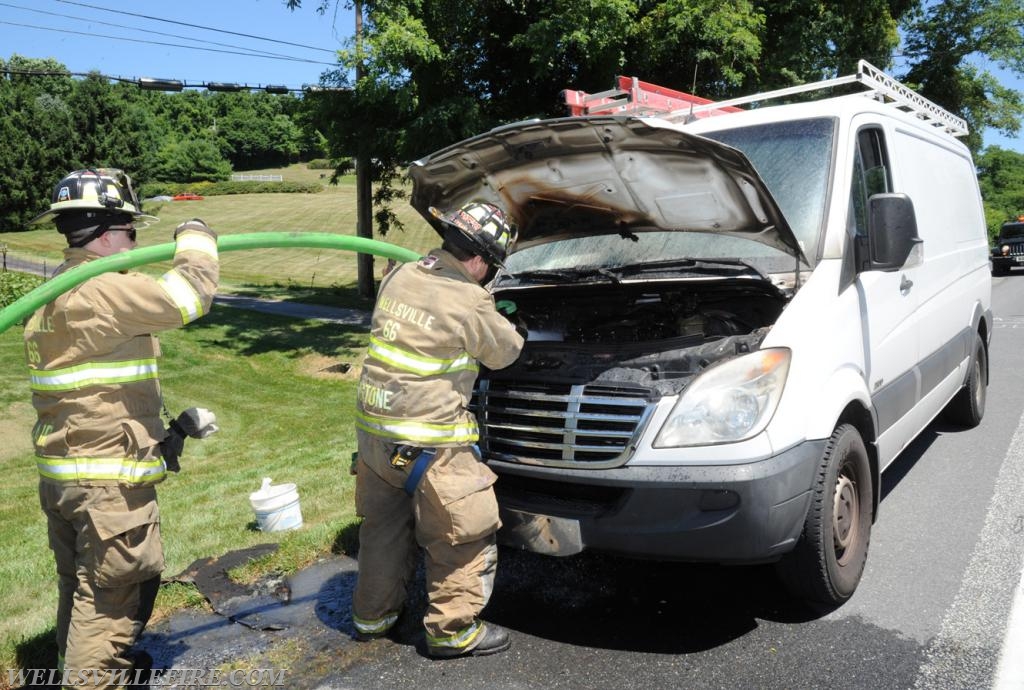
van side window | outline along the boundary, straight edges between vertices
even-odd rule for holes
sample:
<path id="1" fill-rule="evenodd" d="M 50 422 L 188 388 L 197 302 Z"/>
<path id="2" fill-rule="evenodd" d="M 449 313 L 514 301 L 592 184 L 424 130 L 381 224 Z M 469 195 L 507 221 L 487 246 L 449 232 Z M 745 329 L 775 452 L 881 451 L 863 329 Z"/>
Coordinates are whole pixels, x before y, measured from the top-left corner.
<path id="1" fill-rule="evenodd" d="M 891 192 L 891 182 L 883 132 L 876 128 L 862 129 L 857 136 L 857 145 L 854 157 L 854 165 L 850 204 L 849 222 L 853 225 L 853 233 L 864 236 L 867 232 L 867 201 L 870 196 L 879 193 Z"/>

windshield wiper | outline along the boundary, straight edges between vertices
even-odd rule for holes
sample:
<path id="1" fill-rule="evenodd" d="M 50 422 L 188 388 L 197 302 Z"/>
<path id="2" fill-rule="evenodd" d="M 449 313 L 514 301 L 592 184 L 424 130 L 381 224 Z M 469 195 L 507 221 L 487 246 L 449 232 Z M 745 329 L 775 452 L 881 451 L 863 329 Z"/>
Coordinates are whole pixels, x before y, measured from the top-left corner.
<path id="1" fill-rule="evenodd" d="M 767 275 L 751 263 L 741 259 L 706 259 L 684 258 L 632 264 L 616 268 L 615 272 L 621 277 L 640 274 L 661 272 L 682 269 L 688 269 L 693 273 L 721 275 L 734 275 L 740 268 L 742 273 L 752 273 L 764 280 L 768 280 Z"/>
<path id="2" fill-rule="evenodd" d="M 559 282 L 576 280 L 599 276 L 620 284 L 626 277 L 653 273 L 683 270 L 687 272 L 702 275 L 731 275 L 751 273 L 764 280 L 769 281 L 767 275 L 750 263 L 740 259 L 706 259 L 684 258 L 638 263 L 615 267 L 587 267 L 556 269 L 541 269 L 503 275 L 498 283 L 506 284 L 512 282 L 520 283 L 529 282 Z"/>
<path id="3" fill-rule="evenodd" d="M 559 282 L 572 279 L 578 276 L 579 272 L 574 269 L 539 269 L 537 270 L 526 271 L 515 273 L 503 273 L 499 278 L 499 283 L 532 281 L 543 282 Z"/>
<path id="4" fill-rule="evenodd" d="M 601 276 L 617 283 L 621 282 L 621 276 L 617 270 L 604 267 L 580 267 L 578 268 L 554 269 L 541 269 L 510 274 L 505 274 L 499 279 L 498 284 L 532 282 L 561 282 L 574 281 L 595 276 Z"/>

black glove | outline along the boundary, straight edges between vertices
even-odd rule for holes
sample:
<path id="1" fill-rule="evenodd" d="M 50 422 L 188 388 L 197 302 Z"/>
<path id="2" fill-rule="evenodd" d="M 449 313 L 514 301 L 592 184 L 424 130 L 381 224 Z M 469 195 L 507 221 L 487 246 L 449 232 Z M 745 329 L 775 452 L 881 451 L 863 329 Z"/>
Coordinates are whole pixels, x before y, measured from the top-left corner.
<path id="1" fill-rule="evenodd" d="M 218 234 L 212 229 L 201 219 L 197 218 L 193 218 L 178 225 L 175 230 L 173 237 L 176 240 L 181 233 L 188 230 L 203 232 L 211 236 L 216 240 Z"/>
<path id="2" fill-rule="evenodd" d="M 193 407 L 186 410 L 169 423 L 168 434 L 160 444 L 161 452 L 168 470 L 172 472 L 180 472 L 179 460 L 183 451 L 185 437 L 197 438 L 201 439 L 219 431 L 214 413 L 207 409 Z"/>
<path id="3" fill-rule="evenodd" d="M 185 437 L 186 435 L 181 427 L 176 421 L 172 421 L 168 430 L 168 434 L 160 444 L 161 453 L 168 471 L 177 473 L 181 469 L 179 461 L 183 451 Z"/>

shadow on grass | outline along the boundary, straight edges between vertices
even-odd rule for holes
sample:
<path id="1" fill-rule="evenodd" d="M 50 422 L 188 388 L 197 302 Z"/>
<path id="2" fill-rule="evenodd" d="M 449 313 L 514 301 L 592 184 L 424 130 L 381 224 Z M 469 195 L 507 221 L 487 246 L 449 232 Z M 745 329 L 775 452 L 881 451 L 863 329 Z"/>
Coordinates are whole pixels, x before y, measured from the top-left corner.
<path id="1" fill-rule="evenodd" d="M 359 548 L 359 522 L 355 522 L 347 525 L 336 534 L 331 547 L 331 553 L 345 555 L 352 557 L 357 557 Z"/>
<path id="2" fill-rule="evenodd" d="M 290 280 L 284 283 L 276 282 L 269 285 L 241 284 L 233 294 L 244 297 L 270 299 L 333 307 L 357 309 L 370 312 L 374 305 L 374 300 L 360 296 L 357 285 L 353 283 L 343 285 L 335 284 L 328 286 L 305 286 Z"/>
<path id="3" fill-rule="evenodd" d="M 296 356 L 312 353 L 333 357 L 340 356 L 364 346 L 366 342 L 366 329 L 362 326 L 270 315 L 241 309 L 217 309 L 188 327 L 197 331 L 199 342 L 205 347 L 217 347 L 237 355 L 254 355 L 269 352 L 281 352 Z"/>
<path id="4" fill-rule="evenodd" d="M 17 669 L 56 669 L 58 655 L 56 641 L 56 627 L 51 627 L 23 640 L 16 645 L 15 649 Z M 58 687 L 60 686 L 38 685 L 33 684 L 33 687 Z M 9 679 L 5 677 L 0 682 L 0 686 Z"/>

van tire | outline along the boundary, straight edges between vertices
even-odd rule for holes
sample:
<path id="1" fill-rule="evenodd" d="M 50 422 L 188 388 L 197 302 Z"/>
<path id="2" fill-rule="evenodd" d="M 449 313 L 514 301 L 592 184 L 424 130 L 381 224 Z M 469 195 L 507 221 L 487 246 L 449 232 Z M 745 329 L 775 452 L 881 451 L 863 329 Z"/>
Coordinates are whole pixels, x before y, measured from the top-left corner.
<path id="1" fill-rule="evenodd" d="M 817 608 L 835 609 L 849 599 L 857 588 L 865 566 L 873 517 L 872 473 L 867 452 L 861 434 L 851 424 L 842 424 L 832 433 L 818 466 L 812 493 L 812 500 L 802 532 L 793 551 L 785 555 L 775 567 L 786 589 L 795 597 Z"/>
<path id="2" fill-rule="evenodd" d="M 974 340 L 974 348 L 966 381 L 963 387 L 948 404 L 944 412 L 945 421 L 968 428 L 973 428 L 979 425 L 984 415 L 987 396 L 987 386 L 988 372 L 987 351 L 980 334 L 975 333 Z"/>

